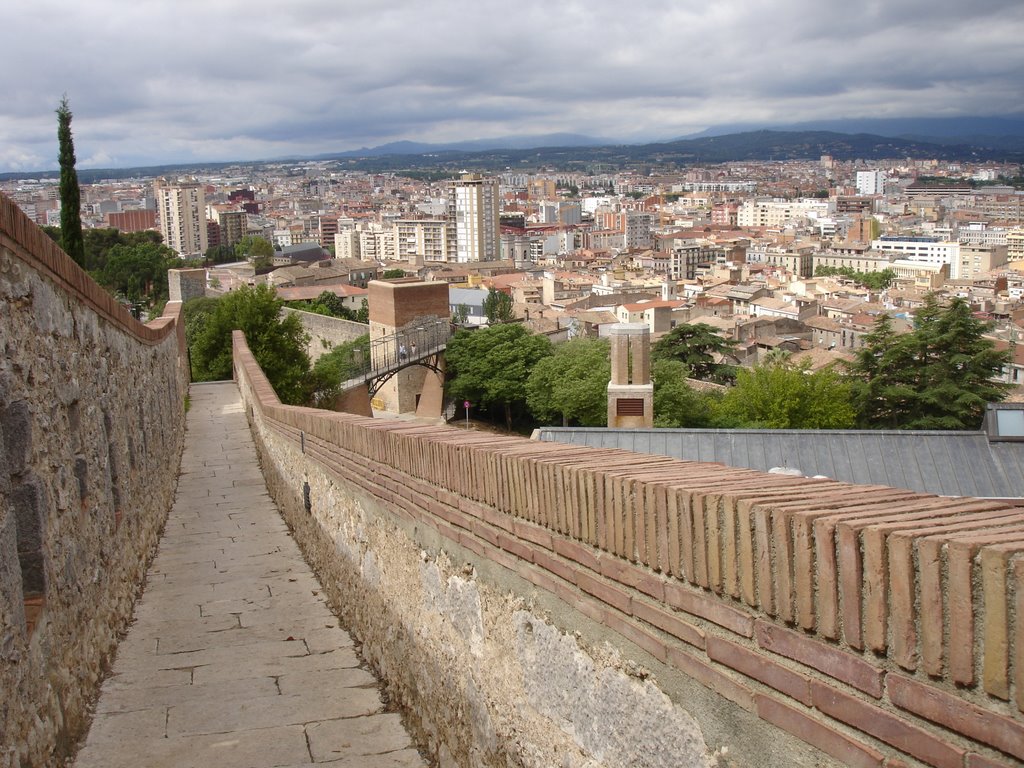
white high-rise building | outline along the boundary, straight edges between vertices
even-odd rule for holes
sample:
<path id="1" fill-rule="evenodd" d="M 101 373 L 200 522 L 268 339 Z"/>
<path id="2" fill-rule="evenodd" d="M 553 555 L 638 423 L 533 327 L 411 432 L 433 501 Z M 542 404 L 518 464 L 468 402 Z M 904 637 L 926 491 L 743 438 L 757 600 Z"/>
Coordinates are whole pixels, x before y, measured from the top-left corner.
<path id="1" fill-rule="evenodd" d="M 203 186 L 196 183 L 169 184 L 160 180 L 155 184 L 160 230 L 165 244 L 184 258 L 203 258 L 208 246 L 205 195 Z"/>
<path id="2" fill-rule="evenodd" d="M 496 261 L 501 259 L 499 186 L 497 178 L 486 178 L 476 174 L 464 174 L 460 179 L 448 183 L 448 236 L 447 259 L 459 262 Z"/>
<path id="3" fill-rule="evenodd" d="M 884 194 L 884 187 L 885 175 L 883 171 L 877 170 L 871 170 L 867 171 L 858 171 L 856 177 L 856 184 L 857 194 L 863 196 L 871 196 Z"/>

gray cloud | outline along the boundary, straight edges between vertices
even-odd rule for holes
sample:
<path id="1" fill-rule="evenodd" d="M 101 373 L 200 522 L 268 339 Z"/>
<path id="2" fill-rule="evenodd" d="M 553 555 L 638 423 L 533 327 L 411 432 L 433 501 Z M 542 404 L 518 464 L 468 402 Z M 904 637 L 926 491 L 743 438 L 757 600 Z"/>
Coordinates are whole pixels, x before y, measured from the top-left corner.
<path id="1" fill-rule="evenodd" d="M 522 133 L 575 132 L 629 140 L 669 138 L 719 123 L 883 116 L 947 116 L 1021 113 L 1024 5 L 1017 0 L 903 0 L 899 3 L 780 0 L 773 2 L 668 0 L 498 3 L 493 0 L 380 0 L 291 0 L 285 3 L 199 0 L 69 3 L 64 0 L 15 0 L 5 10 L 5 44 L 0 50 L 0 67 L 9 74 L 0 108 L 0 171 L 51 168 L 57 163 L 54 110 L 63 92 L 70 96 L 79 166 L 147 164 L 174 161 L 248 159 L 349 149 L 397 140 L 447 141 Z"/>

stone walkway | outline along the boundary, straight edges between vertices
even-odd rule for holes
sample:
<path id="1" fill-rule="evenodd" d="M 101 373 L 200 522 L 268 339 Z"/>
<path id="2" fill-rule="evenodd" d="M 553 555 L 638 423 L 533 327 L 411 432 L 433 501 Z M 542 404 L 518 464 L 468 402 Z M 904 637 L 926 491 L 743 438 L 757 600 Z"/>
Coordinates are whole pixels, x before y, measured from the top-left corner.
<path id="1" fill-rule="evenodd" d="M 426 766 L 395 713 L 384 713 L 375 677 L 361 667 L 350 637 L 327 607 L 320 586 L 303 559 L 266 490 L 236 385 L 228 383 L 192 385 L 187 437 L 175 502 L 128 635 L 121 643 L 111 675 L 103 685 L 92 727 L 75 763 L 77 768 L 164 767 L 226 768 L 329 765 L 371 768 Z"/>

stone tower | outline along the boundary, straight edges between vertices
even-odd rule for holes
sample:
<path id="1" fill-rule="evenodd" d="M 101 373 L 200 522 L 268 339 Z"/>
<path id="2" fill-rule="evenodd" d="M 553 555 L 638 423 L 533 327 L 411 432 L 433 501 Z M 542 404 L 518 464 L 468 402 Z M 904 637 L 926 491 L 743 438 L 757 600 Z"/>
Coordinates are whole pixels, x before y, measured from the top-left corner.
<path id="1" fill-rule="evenodd" d="M 614 324 L 609 329 L 611 348 L 611 379 L 608 386 L 608 428 L 651 428 L 653 424 L 653 386 L 650 375 L 650 328 L 645 324 Z"/>
<path id="2" fill-rule="evenodd" d="M 398 361 L 411 360 L 431 349 L 434 343 L 432 326 L 441 323 L 446 327 L 450 317 L 448 284 L 443 282 L 424 282 L 412 278 L 369 282 L 369 317 L 372 363 L 375 369 L 386 368 Z M 375 409 L 397 413 L 415 412 L 419 415 L 439 417 L 441 412 L 444 377 L 419 366 L 411 366 L 400 371 L 379 388 L 372 404 Z"/>

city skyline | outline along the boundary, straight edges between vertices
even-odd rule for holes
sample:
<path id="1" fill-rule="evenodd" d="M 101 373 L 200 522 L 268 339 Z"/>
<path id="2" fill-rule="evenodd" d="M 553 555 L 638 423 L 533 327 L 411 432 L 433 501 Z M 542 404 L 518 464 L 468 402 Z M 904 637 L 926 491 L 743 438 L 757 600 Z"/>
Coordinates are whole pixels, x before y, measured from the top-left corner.
<path id="1" fill-rule="evenodd" d="M 796 0 L 754 8 L 735 0 L 706 4 L 655 1 L 627 8 L 612 2 L 503 5 L 495 3 L 330 3 L 314 0 L 280 4 L 222 2 L 214 4 L 150 2 L 127 6 L 101 2 L 76 7 L 49 0 L 18 4 L 6 14 L 9 41 L 0 53 L 10 86 L 0 107 L 0 172 L 49 170 L 57 166 L 55 106 L 66 92 L 75 118 L 73 125 L 79 168 L 116 167 L 185 162 L 252 160 L 345 151 L 403 140 L 440 143 L 526 134 L 577 133 L 625 142 L 672 139 L 725 123 L 789 123 L 840 118 L 945 117 L 1022 114 L 1024 54 L 1018 42 L 1024 27 L 1024 6 L 1014 0 L 981 0 L 966 6 L 912 0 L 898 5 L 870 2 L 850 13 L 848 4 Z"/>

